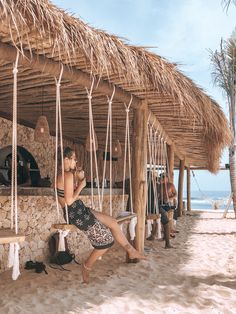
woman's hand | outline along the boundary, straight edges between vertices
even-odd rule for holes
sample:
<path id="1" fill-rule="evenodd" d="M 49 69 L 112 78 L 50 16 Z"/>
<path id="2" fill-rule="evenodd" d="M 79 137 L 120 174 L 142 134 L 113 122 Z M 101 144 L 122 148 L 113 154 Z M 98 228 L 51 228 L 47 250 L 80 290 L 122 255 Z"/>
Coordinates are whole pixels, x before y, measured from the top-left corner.
<path id="1" fill-rule="evenodd" d="M 77 180 L 78 181 L 82 181 L 85 177 L 84 171 L 81 169 L 80 170 L 76 170 L 75 176 Z"/>
<path id="2" fill-rule="evenodd" d="M 79 186 L 82 190 L 85 186 L 86 188 L 86 178 L 85 177 L 79 182 Z"/>

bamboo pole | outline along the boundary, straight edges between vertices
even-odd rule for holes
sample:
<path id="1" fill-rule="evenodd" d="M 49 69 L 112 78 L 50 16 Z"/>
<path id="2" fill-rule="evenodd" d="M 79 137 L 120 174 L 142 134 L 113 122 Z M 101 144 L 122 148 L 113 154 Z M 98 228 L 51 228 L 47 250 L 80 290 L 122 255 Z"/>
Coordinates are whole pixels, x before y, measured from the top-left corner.
<path id="1" fill-rule="evenodd" d="M 132 164 L 132 189 L 134 211 L 137 213 L 138 224 L 137 222 L 136 232 L 135 245 L 136 249 L 143 253 L 144 249 L 145 225 L 145 217 L 147 193 L 146 170 L 147 172 L 147 118 L 148 116 L 147 103 L 144 101 L 141 102 L 147 106 L 142 106 L 142 109 L 134 109 L 133 126 L 133 131 Z"/>
<path id="2" fill-rule="evenodd" d="M 191 211 L 191 178 L 190 167 L 187 167 L 186 172 L 187 170 L 187 211 Z"/>
<path id="3" fill-rule="evenodd" d="M 174 150 L 173 145 L 168 145 L 167 148 L 168 159 L 169 169 L 169 182 L 173 183 L 174 179 Z"/>
<path id="4" fill-rule="evenodd" d="M 184 174 L 185 160 L 180 160 L 179 168 L 179 172 L 178 189 L 178 215 L 179 217 L 182 216 L 183 208 L 183 184 Z"/>

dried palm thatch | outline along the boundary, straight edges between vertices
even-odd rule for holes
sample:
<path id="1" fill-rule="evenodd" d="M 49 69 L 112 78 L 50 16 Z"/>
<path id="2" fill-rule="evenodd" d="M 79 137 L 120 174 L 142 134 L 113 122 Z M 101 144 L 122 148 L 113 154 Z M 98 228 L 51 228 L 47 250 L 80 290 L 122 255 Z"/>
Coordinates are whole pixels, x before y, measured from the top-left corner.
<path id="1" fill-rule="evenodd" d="M 24 55 L 29 51 L 32 56 L 43 55 L 48 59 L 62 63 L 74 70 L 78 69 L 84 72 L 97 77 L 104 82 L 108 82 L 117 86 L 127 93 L 132 93 L 138 100 L 146 99 L 149 105 L 149 109 L 157 116 L 164 129 L 169 135 L 183 155 L 188 159 L 190 164 L 207 166 L 209 170 L 214 171 L 218 168 L 220 154 L 224 146 L 229 144 L 230 134 L 227 122 L 219 106 L 188 78 L 179 71 L 175 65 L 141 47 L 130 46 L 121 39 L 113 35 L 97 30 L 59 9 L 46 0 L 0 0 L 0 42 L 14 46 Z M 64 120 L 64 130 L 66 135 L 79 141 L 85 141 L 87 131 L 85 122 L 81 117 L 85 117 L 87 113 L 86 92 L 76 84 L 64 80 L 63 87 L 62 103 L 67 106 L 63 116 Z M 27 93 L 19 101 L 22 105 L 22 119 L 35 124 L 35 118 L 27 112 L 27 108 L 34 106 L 35 116 L 38 111 L 37 101 L 38 87 L 42 82 L 42 74 L 29 68 L 24 68 L 19 79 L 23 91 L 28 91 L 36 97 L 31 101 L 26 101 Z M 10 64 L 3 62 L 0 68 L 0 82 L 5 82 L 0 90 L 0 98 L 4 111 L 0 105 L 0 110 L 6 112 L 6 104 L 11 92 L 7 83 L 11 79 Z M 99 128 L 98 136 L 104 141 L 104 117 L 106 110 L 101 94 L 95 92 L 93 99 L 95 105 L 95 127 Z M 54 94 L 53 81 L 50 76 L 44 75 L 47 97 L 48 110 L 51 112 L 54 105 Z M 121 112 L 122 102 L 116 101 L 114 113 L 118 118 L 122 119 Z M 71 130 L 72 119 L 82 125 L 80 129 Z M 121 125 L 119 139 L 123 136 L 123 129 Z M 214 145 L 208 146 L 209 137 Z M 26 79 L 31 75 L 31 83 Z M 48 122 L 53 126 L 53 119 Z"/>

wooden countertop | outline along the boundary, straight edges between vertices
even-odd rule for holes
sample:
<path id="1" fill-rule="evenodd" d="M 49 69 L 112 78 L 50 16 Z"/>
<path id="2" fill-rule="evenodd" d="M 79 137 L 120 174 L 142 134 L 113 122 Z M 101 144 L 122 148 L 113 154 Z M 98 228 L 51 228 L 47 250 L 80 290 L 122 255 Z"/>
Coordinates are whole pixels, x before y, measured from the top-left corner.
<path id="1" fill-rule="evenodd" d="M 54 196 L 55 194 L 54 189 L 50 187 L 20 187 L 19 185 L 18 190 L 18 195 L 23 196 Z M 0 196 L 10 196 L 11 194 L 11 189 L 10 187 L 0 186 Z M 112 191 L 112 195 L 122 195 L 123 191 L 121 188 L 113 188 Z M 91 188 L 84 188 L 81 192 L 81 196 L 91 195 Z M 104 195 L 109 195 L 110 191 L 110 189 L 105 187 L 104 191 Z M 98 195 L 98 189 L 94 187 L 93 192 L 94 196 Z M 100 188 L 100 192 L 101 194 L 101 190 Z"/>

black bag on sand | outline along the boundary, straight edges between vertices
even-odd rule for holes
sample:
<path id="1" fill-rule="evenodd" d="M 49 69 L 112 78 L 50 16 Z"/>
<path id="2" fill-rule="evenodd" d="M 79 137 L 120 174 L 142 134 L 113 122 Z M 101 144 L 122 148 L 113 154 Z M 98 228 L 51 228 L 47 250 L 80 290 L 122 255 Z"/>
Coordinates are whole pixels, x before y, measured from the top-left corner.
<path id="1" fill-rule="evenodd" d="M 49 242 L 50 262 L 50 263 L 59 265 L 60 267 L 60 270 L 64 270 L 69 271 L 69 270 L 64 268 L 62 265 L 67 264 L 73 261 L 78 264 L 81 264 L 75 260 L 75 255 L 71 253 L 68 247 L 68 244 L 66 236 L 64 239 L 65 243 L 65 251 L 58 251 L 59 243 L 59 232 L 56 232 L 50 237 Z M 51 268 L 59 269 L 59 268 L 50 265 Z"/>

